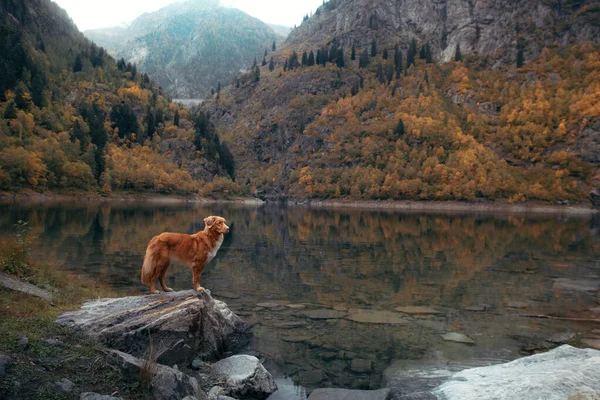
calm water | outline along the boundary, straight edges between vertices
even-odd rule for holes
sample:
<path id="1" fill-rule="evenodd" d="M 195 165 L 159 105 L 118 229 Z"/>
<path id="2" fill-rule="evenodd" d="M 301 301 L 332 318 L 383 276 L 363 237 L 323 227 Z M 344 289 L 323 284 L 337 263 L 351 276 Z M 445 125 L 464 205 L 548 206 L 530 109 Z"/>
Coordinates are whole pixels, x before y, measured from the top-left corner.
<path id="1" fill-rule="evenodd" d="M 464 215 L 407 214 L 394 212 L 330 211 L 272 206 L 252 207 L 225 205 L 208 206 L 119 203 L 50 203 L 27 205 L 0 205 L 0 232 L 8 232 L 17 220 L 29 221 L 37 238 L 36 257 L 55 262 L 61 267 L 98 279 L 128 294 L 146 293 L 139 281 L 139 272 L 146 245 L 151 237 L 163 231 L 194 232 L 203 229 L 203 217 L 222 214 L 233 227 L 217 257 L 206 269 L 201 283 L 253 326 L 254 337 L 247 351 L 263 358 L 285 392 L 277 398 L 304 398 L 304 389 L 327 386 L 357 388 L 395 387 L 398 395 L 423 371 L 448 371 L 513 359 L 550 346 L 558 333 L 581 333 L 580 340 L 600 336 L 600 314 L 600 221 L 596 218 L 555 216 L 543 217 Z M 176 290 L 191 289 L 191 273 L 183 266 L 171 266 L 168 284 Z M 432 306 L 439 314 L 425 315 L 402 314 L 395 311 L 398 306 Z M 444 341 L 441 336 L 448 332 L 465 333 L 477 343 L 473 346 Z M 324 309 L 328 319 L 319 319 L 311 311 Z M 528 318 L 523 315 L 547 315 L 561 319 Z"/>

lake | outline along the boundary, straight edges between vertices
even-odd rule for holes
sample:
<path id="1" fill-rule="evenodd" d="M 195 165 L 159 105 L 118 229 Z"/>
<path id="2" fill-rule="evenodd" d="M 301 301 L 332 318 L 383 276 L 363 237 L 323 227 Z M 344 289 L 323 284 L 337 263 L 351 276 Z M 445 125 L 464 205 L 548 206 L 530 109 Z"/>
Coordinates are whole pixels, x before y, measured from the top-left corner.
<path id="1" fill-rule="evenodd" d="M 37 242 L 33 253 L 38 260 L 55 262 L 58 267 L 84 274 L 134 296 L 148 291 L 138 280 L 145 247 L 152 237 L 164 231 L 193 233 L 203 228 L 203 217 L 219 214 L 227 219 L 232 228 L 216 258 L 206 267 L 201 283 L 251 325 L 254 336 L 244 351 L 262 358 L 282 389 L 273 399 L 306 398 L 306 392 L 317 387 L 372 388 L 393 387 L 398 398 L 408 397 L 437 383 L 454 370 L 511 360 L 568 342 L 576 344 L 600 336 L 600 219 L 596 217 L 555 215 L 545 216 L 413 213 L 351 210 L 323 210 L 272 205 L 256 206 L 140 202 L 44 202 L 0 205 L 0 232 L 7 233 L 19 219 L 29 222 Z M 190 273 L 184 266 L 171 265 L 167 283 L 176 290 L 192 289 Z M 476 343 L 471 345 L 444 340 L 442 336 L 450 332 L 463 333 Z"/>

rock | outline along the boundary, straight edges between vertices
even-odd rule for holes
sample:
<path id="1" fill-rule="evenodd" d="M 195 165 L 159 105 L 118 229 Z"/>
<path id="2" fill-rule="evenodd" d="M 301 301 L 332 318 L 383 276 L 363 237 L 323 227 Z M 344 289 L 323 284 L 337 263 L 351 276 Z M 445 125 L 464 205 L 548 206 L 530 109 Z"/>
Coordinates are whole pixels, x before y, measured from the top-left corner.
<path id="1" fill-rule="evenodd" d="M 478 305 L 466 307 L 463 309 L 467 311 L 478 312 L 483 312 L 488 311 L 492 309 L 492 306 L 485 304 L 481 304 L 483 305 Z"/>
<path id="2" fill-rule="evenodd" d="M 0 380 L 4 378 L 11 368 L 13 363 L 12 364 L 12 359 L 8 355 L 1 353 L 0 354 Z"/>
<path id="3" fill-rule="evenodd" d="M 207 394 L 209 400 L 212 400 L 220 396 L 225 394 L 225 390 L 223 387 L 219 386 L 213 386 L 209 391 Z"/>
<path id="4" fill-rule="evenodd" d="M 554 283 L 553 288 L 567 291 L 584 292 L 597 292 L 600 287 L 600 280 L 588 279 L 574 280 L 566 278 L 558 278 L 554 279 Z"/>
<path id="5" fill-rule="evenodd" d="M 64 342 L 56 338 L 48 338 L 43 341 L 52 346 L 60 347 L 64 347 L 66 346 Z"/>
<path id="6" fill-rule="evenodd" d="M 600 207 L 600 191 L 597 190 L 595 191 L 590 192 L 590 198 L 592 202 L 595 207 Z"/>
<path id="7" fill-rule="evenodd" d="M 407 314 L 425 315 L 429 314 L 442 314 L 442 312 L 433 308 L 424 306 L 406 306 L 404 307 L 398 307 L 394 310 Z"/>
<path id="8" fill-rule="evenodd" d="M 48 291 L 35 286 L 28 283 L 22 282 L 4 273 L 0 272 L 0 286 L 4 287 L 11 290 L 18 291 L 37 297 L 41 298 L 51 303 L 54 299 L 53 294 Z"/>
<path id="9" fill-rule="evenodd" d="M 350 310 L 347 319 L 352 321 L 361 323 L 378 324 L 405 324 L 408 322 L 403 314 L 398 313 L 389 311 L 363 310 Z"/>
<path id="10" fill-rule="evenodd" d="M 316 336 L 312 335 L 308 335 L 300 334 L 298 335 L 292 335 L 282 336 L 282 340 L 286 342 L 295 343 L 306 342 L 312 340 Z"/>
<path id="11" fill-rule="evenodd" d="M 588 349 L 578 349 L 565 345 L 546 353 L 530 356 L 508 363 L 478 368 L 468 369 L 455 374 L 446 382 L 434 390 L 433 394 L 440 398 L 447 400 L 496 399 L 528 399 L 563 400 L 583 390 L 600 391 L 600 351 Z"/>
<path id="12" fill-rule="evenodd" d="M 463 334 L 455 332 L 451 332 L 442 336 L 442 338 L 446 341 L 450 341 L 460 343 L 471 344 L 475 344 L 475 341 L 467 336 Z"/>
<path id="13" fill-rule="evenodd" d="M 241 297 L 238 293 L 225 291 L 219 291 L 218 293 L 214 293 L 214 296 L 219 298 L 232 299 L 238 299 Z"/>
<path id="14" fill-rule="evenodd" d="M 367 373 L 372 371 L 372 361 L 370 360 L 354 358 L 352 361 L 351 366 L 351 370 L 354 372 L 363 373 Z"/>
<path id="15" fill-rule="evenodd" d="M 324 380 L 325 376 L 322 370 L 309 370 L 300 372 L 299 376 L 299 380 L 303 385 L 312 386 L 316 385 Z"/>
<path id="16" fill-rule="evenodd" d="M 52 383 L 52 390 L 57 393 L 68 393 L 72 392 L 75 386 L 75 384 L 71 381 L 65 378 L 60 381 Z"/>
<path id="17" fill-rule="evenodd" d="M 213 373 L 224 381 L 225 394 L 237 398 L 250 398 L 265 399 L 278 389 L 271 375 L 263 366 L 256 357 L 245 355 L 236 355 L 217 362 L 212 365 Z"/>
<path id="18" fill-rule="evenodd" d="M 265 302 L 256 304 L 256 306 L 264 308 L 277 308 L 283 306 L 284 306 L 289 302 L 285 301 L 278 301 L 274 302 Z"/>
<path id="19" fill-rule="evenodd" d="M 317 320 L 322 319 L 337 319 L 344 318 L 347 314 L 343 312 L 330 309 L 318 309 L 314 310 L 310 310 L 301 312 L 301 314 L 308 318 Z"/>
<path id="20" fill-rule="evenodd" d="M 287 307 L 294 310 L 304 309 L 307 307 L 303 304 L 287 304 L 286 307 Z"/>
<path id="21" fill-rule="evenodd" d="M 338 357 L 338 353 L 334 352 L 322 352 L 324 353 L 320 353 L 321 358 L 325 360 L 326 361 L 330 361 Z"/>
<path id="22" fill-rule="evenodd" d="M 600 392 L 589 390 L 585 390 L 577 393 L 568 397 L 568 400 L 600 400 Z"/>
<path id="23" fill-rule="evenodd" d="M 591 308 L 590 311 L 594 313 L 599 313 L 600 315 L 600 307 L 596 307 L 598 308 Z"/>
<path id="24" fill-rule="evenodd" d="M 208 289 L 199 293 L 188 291 L 155 295 L 96 300 L 85 303 L 80 310 L 63 314 L 56 321 L 59 325 L 71 327 L 99 340 L 108 347 L 126 352 L 137 357 L 147 357 L 150 337 L 157 346 L 158 363 L 171 365 L 177 363 L 190 364 L 194 357 L 198 357 L 207 360 L 217 359 L 226 351 L 247 338 L 248 326 L 228 308 L 226 304 L 211 297 Z"/>
<path id="25" fill-rule="evenodd" d="M 82 400 L 123 400 L 123 399 L 119 397 L 115 397 L 108 395 L 101 395 L 96 393 L 90 392 L 86 392 L 81 394 L 79 399 Z"/>
<path id="26" fill-rule="evenodd" d="M 192 369 L 198 370 L 205 366 L 205 362 L 199 359 L 194 359 L 191 365 Z"/>
<path id="27" fill-rule="evenodd" d="M 587 346 L 594 349 L 599 350 L 600 350 L 600 339 L 585 339 L 581 341 Z"/>
<path id="28" fill-rule="evenodd" d="M 382 389 L 373 391 L 359 390 L 335 389 L 315 389 L 308 398 L 308 400 L 386 400 L 390 399 L 391 393 L 389 389 Z"/>
<path id="29" fill-rule="evenodd" d="M 302 327 L 306 327 L 308 324 L 304 321 L 291 321 L 287 322 L 278 323 L 274 324 L 275 329 L 276 328 L 283 329 L 292 329 Z"/>
<path id="30" fill-rule="evenodd" d="M 196 379 L 167 366 L 159 364 L 155 364 L 148 366 L 145 360 L 133 356 L 116 350 L 109 350 L 109 361 L 120 369 L 124 377 L 132 381 L 138 382 L 141 375 L 147 375 L 151 394 L 153 399 L 160 400 L 178 400 L 188 396 L 196 397 L 197 400 L 207 400 L 206 396 L 199 389 L 198 383 Z"/>
<path id="31" fill-rule="evenodd" d="M 18 337 L 18 347 L 23 350 L 26 350 L 29 346 L 29 341 L 27 336 L 23 334 L 19 334 Z"/>
<path id="32" fill-rule="evenodd" d="M 546 341 L 548 342 L 562 344 L 566 344 L 577 336 L 574 332 L 559 332 L 561 333 L 556 333 L 549 337 Z"/>

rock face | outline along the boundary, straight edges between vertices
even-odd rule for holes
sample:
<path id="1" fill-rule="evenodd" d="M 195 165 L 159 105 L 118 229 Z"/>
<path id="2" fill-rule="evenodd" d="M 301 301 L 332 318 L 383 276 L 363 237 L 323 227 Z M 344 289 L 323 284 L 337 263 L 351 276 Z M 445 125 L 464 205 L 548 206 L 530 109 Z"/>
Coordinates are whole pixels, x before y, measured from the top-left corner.
<path id="1" fill-rule="evenodd" d="M 453 375 L 450 380 L 432 392 L 440 399 L 448 400 L 459 399 L 463 400 L 478 399 L 537 399 L 554 400 L 565 399 L 582 391 L 600 391 L 600 351 L 588 349 L 578 349 L 565 345 L 549 352 L 520 359 L 509 363 L 479 368 L 468 369 Z"/>
<path id="2" fill-rule="evenodd" d="M 108 347 L 126 352 L 138 357 L 147 357 L 151 338 L 158 362 L 170 365 L 178 363 L 190 363 L 195 358 L 199 357 L 206 360 L 213 360 L 247 338 L 247 325 L 229 309 L 226 304 L 211 297 L 207 290 L 199 293 L 188 291 L 149 296 L 142 296 L 112 299 L 103 299 L 85 303 L 80 310 L 61 315 L 57 320 L 58 324 L 71 327 L 98 339 Z"/>
<path id="3" fill-rule="evenodd" d="M 177 370 L 160 364 L 146 365 L 146 361 L 118 351 L 114 350 L 110 352 L 110 361 L 114 364 L 119 367 L 126 379 L 139 380 L 141 376 L 147 375 L 149 385 L 152 399 L 157 400 L 177 400 L 185 398 L 187 396 L 192 396 L 199 400 L 205 400 L 206 396 L 199 389 L 198 383 L 196 379 L 188 376 Z"/>
<path id="4" fill-rule="evenodd" d="M 434 59 L 444 62 L 452 60 L 458 44 L 463 55 L 474 53 L 493 56 L 496 63 L 510 64 L 515 61 L 517 50 L 517 39 L 522 36 L 527 44 L 525 52 L 525 58 L 537 56 L 544 45 L 555 41 L 563 46 L 573 39 L 578 41 L 597 40 L 600 35 L 600 25 L 596 23 L 600 16 L 597 6 L 591 5 L 594 1 L 581 1 L 567 4 L 540 0 L 528 1 L 504 0 L 494 1 L 446 0 L 407 0 L 403 1 L 383 0 L 333 0 L 325 4 L 310 18 L 290 33 L 285 43 L 289 48 L 302 48 L 308 43 L 313 47 L 335 40 L 347 49 L 353 45 L 360 49 L 369 47 L 374 39 L 379 46 L 393 46 L 398 42 L 403 51 L 407 50 L 410 42 L 414 38 L 419 43 L 429 42 Z M 554 27 L 561 24 L 563 28 L 559 30 Z M 533 40 L 534 35 L 542 41 Z"/>
<path id="5" fill-rule="evenodd" d="M 312 392 L 308 399 L 309 400 L 386 400 L 390 398 L 390 389 L 384 389 L 373 391 L 352 390 L 340 389 L 317 389 Z"/>
<path id="6" fill-rule="evenodd" d="M 213 365 L 213 373 L 225 381 L 224 387 L 225 393 L 236 398 L 247 399 L 265 399 L 278 389 L 271 375 L 262 365 L 256 357 L 245 355 L 237 355 L 225 359 L 218 362 Z"/>

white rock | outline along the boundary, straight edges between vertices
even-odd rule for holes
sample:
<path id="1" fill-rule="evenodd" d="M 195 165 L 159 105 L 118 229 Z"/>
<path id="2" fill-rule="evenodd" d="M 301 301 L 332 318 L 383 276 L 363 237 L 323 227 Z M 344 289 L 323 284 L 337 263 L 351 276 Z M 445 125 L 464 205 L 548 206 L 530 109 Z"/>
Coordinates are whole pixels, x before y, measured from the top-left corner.
<path id="1" fill-rule="evenodd" d="M 235 398 L 248 398 L 265 399 L 278 389 L 270 373 L 267 371 L 256 357 L 247 355 L 236 355 L 217 362 L 212 366 L 213 373 L 225 381 L 224 388 L 226 394 Z"/>
<path id="2" fill-rule="evenodd" d="M 582 391 L 600 391 L 600 351 L 589 349 L 578 349 L 565 345 L 549 352 L 520 359 L 508 363 L 485 367 L 468 369 L 453 375 L 451 379 L 437 388 L 433 392 L 439 399 L 450 400 L 477 400 L 481 399 L 498 400 L 511 400 L 515 399 L 528 400 L 563 400 Z"/>
<path id="3" fill-rule="evenodd" d="M 451 332 L 449 333 L 445 334 L 441 337 L 445 340 L 459 343 L 470 344 L 475 344 L 475 341 L 467 336 L 463 334 L 455 332 Z"/>

